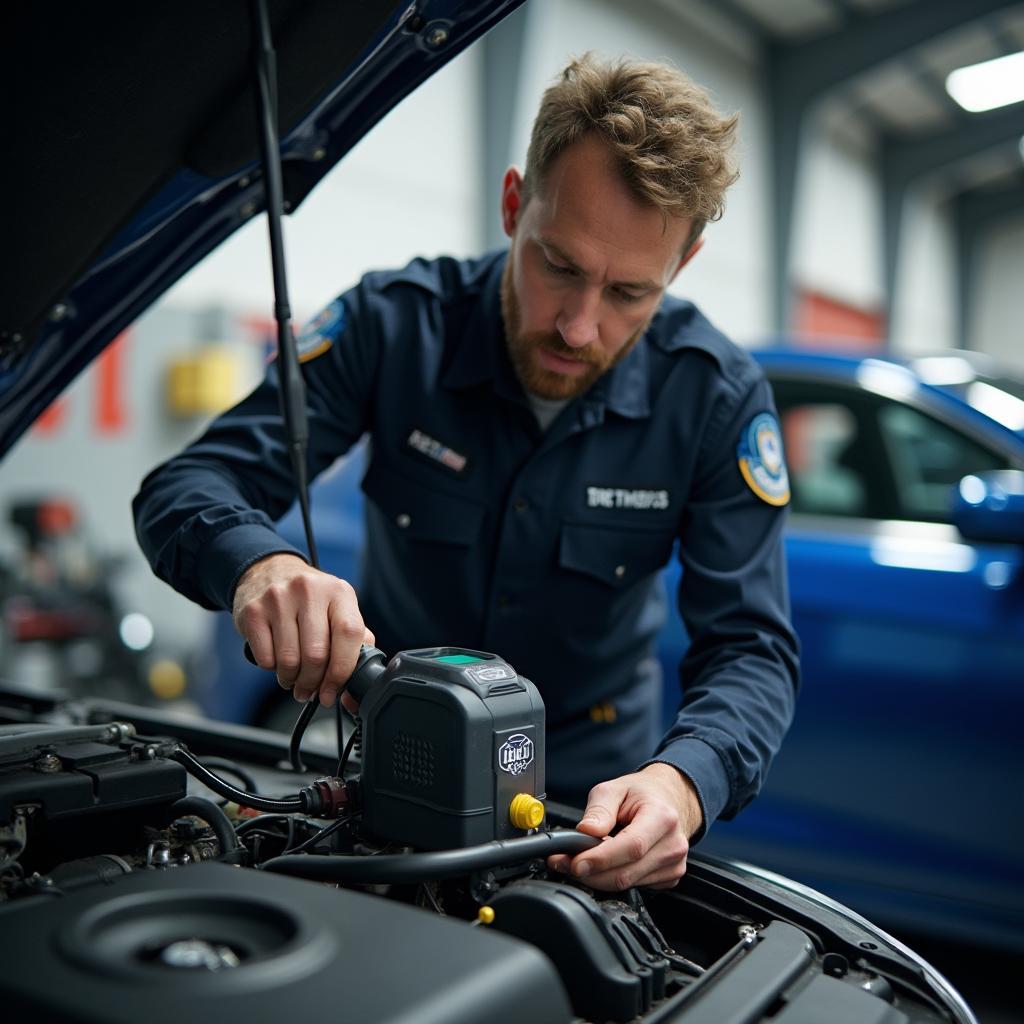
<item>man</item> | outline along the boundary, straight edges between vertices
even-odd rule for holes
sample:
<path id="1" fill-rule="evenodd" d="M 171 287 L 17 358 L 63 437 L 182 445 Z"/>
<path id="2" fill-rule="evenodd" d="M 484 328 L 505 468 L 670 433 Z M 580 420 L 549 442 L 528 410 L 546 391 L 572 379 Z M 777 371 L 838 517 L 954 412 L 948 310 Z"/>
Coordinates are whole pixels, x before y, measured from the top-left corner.
<path id="1" fill-rule="evenodd" d="M 577 857 L 551 860 L 598 888 L 675 884 L 684 871 L 688 846 L 721 814 L 732 815 L 754 796 L 791 718 L 796 684 L 796 642 L 789 626 L 780 533 L 788 490 L 770 391 L 754 362 L 717 332 L 691 304 L 665 298 L 666 287 L 700 248 L 704 223 L 720 215 L 724 191 L 736 179 L 729 155 L 736 119 L 719 117 L 702 91 L 674 70 L 651 64 L 604 65 L 587 56 L 572 63 L 545 96 L 535 123 L 524 176 L 513 167 L 505 174 L 500 205 L 510 250 L 475 261 L 415 261 L 402 271 L 371 275 L 328 307 L 300 339 L 309 396 L 311 473 L 318 473 L 369 431 L 366 576 L 358 598 L 350 584 L 315 570 L 272 530 L 294 496 L 278 411 L 274 366 L 267 381 L 185 452 L 146 478 L 135 505 L 140 539 L 158 574 L 205 606 L 230 608 L 256 659 L 301 701 L 317 691 L 324 706 L 337 700 L 364 640 L 392 653 L 404 647 L 451 645 L 495 651 L 539 685 L 548 711 L 548 792 L 587 803 L 580 830 L 609 840 Z M 659 689 L 652 642 L 665 616 L 658 571 L 678 538 L 684 569 L 678 602 L 693 643 L 680 669 L 684 697 L 678 720 L 658 742 Z"/>

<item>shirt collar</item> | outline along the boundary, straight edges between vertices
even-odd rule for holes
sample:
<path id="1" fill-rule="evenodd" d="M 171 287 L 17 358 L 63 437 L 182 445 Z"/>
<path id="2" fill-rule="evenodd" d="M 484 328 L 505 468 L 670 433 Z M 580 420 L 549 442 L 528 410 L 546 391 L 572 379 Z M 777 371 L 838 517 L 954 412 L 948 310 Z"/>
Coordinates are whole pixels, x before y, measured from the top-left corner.
<path id="1" fill-rule="evenodd" d="M 494 256 L 492 265 L 484 274 L 479 297 L 442 379 L 443 387 L 459 390 L 492 381 L 498 394 L 524 403 L 525 396 L 508 355 L 501 311 L 500 288 L 507 252 Z M 607 409 L 626 418 L 645 418 L 650 415 L 649 386 L 650 361 L 646 337 L 642 337 L 622 360 L 600 378 L 580 399 L 589 406 Z"/>

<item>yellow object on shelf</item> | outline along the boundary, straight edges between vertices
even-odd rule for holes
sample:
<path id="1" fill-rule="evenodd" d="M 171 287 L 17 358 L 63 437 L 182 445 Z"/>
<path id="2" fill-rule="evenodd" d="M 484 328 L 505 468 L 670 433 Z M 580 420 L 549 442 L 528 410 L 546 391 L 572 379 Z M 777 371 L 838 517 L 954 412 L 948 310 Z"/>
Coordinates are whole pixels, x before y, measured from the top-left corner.
<path id="1" fill-rule="evenodd" d="M 529 794 L 522 793 L 516 795 L 513 799 L 510 806 L 510 820 L 516 828 L 527 830 L 539 827 L 544 818 L 545 811 L 544 804 L 537 798 Z"/>
<path id="2" fill-rule="evenodd" d="M 219 413 L 231 406 L 239 397 L 241 370 L 238 355 L 221 346 L 210 346 L 199 351 L 196 355 L 173 360 L 168 367 L 166 381 L 166 406 L 173 415 L 183 417 Z"/>
<path id="3" fill-rule="evenodd" d="M 148 679 L 149 686 L 154 695 L 162 699 L 169 700 L 178 698 L 185 692 L 187 680 L 183 668 L 175 661 L 168 659 L 160 659 L 149 668 Z"/>

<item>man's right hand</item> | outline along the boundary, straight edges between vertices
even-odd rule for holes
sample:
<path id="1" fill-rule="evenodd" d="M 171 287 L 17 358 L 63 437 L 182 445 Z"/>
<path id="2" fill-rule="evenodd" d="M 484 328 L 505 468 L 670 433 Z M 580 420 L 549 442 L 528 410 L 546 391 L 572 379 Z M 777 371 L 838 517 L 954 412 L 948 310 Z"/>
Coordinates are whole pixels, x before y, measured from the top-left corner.
<path id="1" fill-rule="evenodd" d="M 313 568 L 298 556 L 284 553 L 267 556 L 247 569 L 237 585 L 231 614 L 237 630 L 247 641 L 258 666 L 276 673 L 281 687 L 292 690 L 297 701 L 305 701 L 318 689 L 321 705 L 331 707 L 353 671 L 362 644 L 374 644 L 374 636 L 364 625 L 354 588 L 344 580 Z"/>

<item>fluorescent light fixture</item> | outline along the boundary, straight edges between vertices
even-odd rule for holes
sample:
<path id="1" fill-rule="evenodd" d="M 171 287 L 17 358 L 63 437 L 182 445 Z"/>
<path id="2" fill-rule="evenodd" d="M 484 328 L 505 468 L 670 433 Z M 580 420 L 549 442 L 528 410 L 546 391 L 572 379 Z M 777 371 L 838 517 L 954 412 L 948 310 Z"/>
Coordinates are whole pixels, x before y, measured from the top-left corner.
<path id="1" fill-rule="evenodd" d="M 972 112 L 986 111 L 1024 100 L 1024 51 L 954 70 L 946 78 L 946 91 L 963 108 Z"/>

